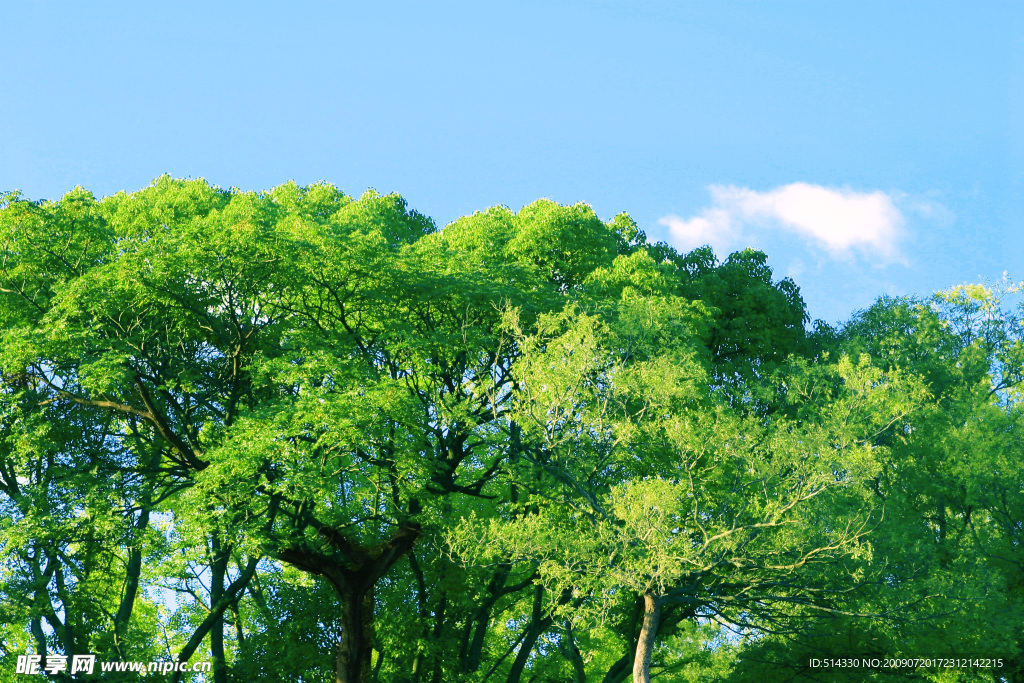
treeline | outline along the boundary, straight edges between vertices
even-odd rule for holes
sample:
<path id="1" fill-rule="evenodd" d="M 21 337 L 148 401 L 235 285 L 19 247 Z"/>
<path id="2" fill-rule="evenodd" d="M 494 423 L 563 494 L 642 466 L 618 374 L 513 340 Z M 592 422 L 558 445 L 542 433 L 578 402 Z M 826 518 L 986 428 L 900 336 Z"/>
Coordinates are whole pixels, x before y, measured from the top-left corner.
<path id="1" fill-rule="evenodd" d="M 145 190 L 98 200 L 82 189 L 50 203 L 0 195 L 0 680 L 15 681 L 18 655 L 96 655 L 100 660 L 212 660 L 214 681 L 543 682 L 850 680 L 1023 680 L 1024 608 L 1024 436 L 1020 389 L 1024 368 L 1021 319 L 1013 287 L 960 286 L 925 300 L 885 298 L 838 329 L 809 320 L 797 285 L 775 280 L 763 254 L 749 249 L 719 261 L 707 247 L 682 255 L 663 243 L 652 244 L 625 213 L 605 223 L 588 207 L 540 200 L 517 212 L 499 206 L 438 228 L 396 195 L 349 197 L 326 183 L 250 194 L 162 176 Z M 871 670 L 821 669 L 812 659 L 852 657 L 997 657 L 995 668 Z M 100 676 L 62 671 L 53 680 L 100 680 Z"/>

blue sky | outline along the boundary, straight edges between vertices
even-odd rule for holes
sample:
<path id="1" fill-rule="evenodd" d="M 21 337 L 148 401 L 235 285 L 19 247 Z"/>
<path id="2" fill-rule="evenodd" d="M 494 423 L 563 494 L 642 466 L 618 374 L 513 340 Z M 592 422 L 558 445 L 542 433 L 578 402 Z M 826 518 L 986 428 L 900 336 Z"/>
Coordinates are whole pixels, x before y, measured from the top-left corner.
<path id="1" fill-rule="evenodd" d="M 324 179 L 357 196 L 368 187 L 400 194 L 441 226 L 462 215 L 500 203 L 517 209 L 540 197 L 591 204 L 604 219 L 628 211 L 652 239 L 665 239 L 682 250 L 704 240 L 723 253 L 749 245 L 764 249 L 779 276 L 791 275 L 801 287 L 812 316 L 838 322 L 882 294 L 923 294 L 963 282 L 1024 274 L 1024 2 L 615 2 L 539 2 L 213 3 L 1 2 L 0 47 L 0 190 L 20 189 L 29 199 L 55 198 L 79 184 L 101 195 L 144 187 L 156 176 L 202 177 L 225 188 L 266 189 L 291 179 L 303 185 Z"/>

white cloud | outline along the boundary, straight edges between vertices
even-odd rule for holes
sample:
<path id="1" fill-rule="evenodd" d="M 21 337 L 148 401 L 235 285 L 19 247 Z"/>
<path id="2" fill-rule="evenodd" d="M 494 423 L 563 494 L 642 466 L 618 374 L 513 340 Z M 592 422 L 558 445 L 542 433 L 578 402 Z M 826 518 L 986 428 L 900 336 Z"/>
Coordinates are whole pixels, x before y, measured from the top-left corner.
<path id="1" fill-rule="evenodd" d="M 873 259 L 889 262 L 901 259 L 898 246 L 903 233 L 904 217 L 889 194 L 879 191 L 867 193 L 803 183 L 793 183 L 765 192 L 732 186 L 710 186 L 713 205 L 687 220 L 671 214 L 658 222 L 667 226 L 677 247 L 687 249 L 709 243 L 720 254 L 740 246 L 743 239 L 749 239 L 757 230 L 783 230 L 794 233 L 824 250 L 834 258 L 850 259 L 855 251 Z"/>
<path id="2" fill-rule="evenodd" d="M 678 245 L 685 245 L 686 250 L 707 244 L 711 245 L 716 254 L 726 252 L 740 238 L 741 226 L 735 225 L 729 212 L 721 209 L 706 209 L 703 213 L 688 220 L 684 220 L 674 215 L 660 219 L 659 223 L 668 226 L 674 242 Z"/>

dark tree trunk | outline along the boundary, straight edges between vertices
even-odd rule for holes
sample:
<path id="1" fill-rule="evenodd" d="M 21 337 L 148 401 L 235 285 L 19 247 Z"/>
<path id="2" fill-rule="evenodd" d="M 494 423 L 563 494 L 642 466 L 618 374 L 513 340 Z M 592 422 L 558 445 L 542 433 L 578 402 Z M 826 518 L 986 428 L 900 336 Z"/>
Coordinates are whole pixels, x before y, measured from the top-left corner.
<path id="1" fill-rule="evenodd" d="M 447 594 L 442 592 L 440 601 L 436 613 L 436 617 L 432 637 L 435 642 L 439 641 L 443 632 L 445 620 L 445 614 L 447 606 Z M 443 671 L 441 662 L 435 657 L 432 681 L 434 683 L 441 683 L 441 679 Z"/>
<path id="2" fill-rule="evenodd" d="M 547 627 L 551 625 L 550 620 L 545 620 L 538 624 L 531 625 L 522 643 L 508 675 L 505 683 L 519 683 L 530 655 L 539 637 Z"/>
<path id="3" fill-rule="evenodd" d="M 462 663 L 465 672 L 475 672 L 480 668 L 485 637 L 490 619 L 490 608 L 494 601 L 489 601 L 474 613 L 467 625 L 475 622 L 475 626 L 472 639 Z"/>
<path id="4" fill-rule="evenodd" d="M 119 658 L 123 660 L 128 659 L 125 643 L 126 635 L 139 588 L 142 565 L 142 534 L 148 527 L 150 512 L 149 507 L 150 503 L 148 491 L 143 495 L 142 508 L 138 520 L 134 526 L 133 531 L 132 545 L 129 550 L 123 592 L 119 606 L 114 619 L 114 644 Z"/>
<path id="5" fill-rule="evenodd" d="M 426 583 L 423 572 L 414 552 L 410 552 L 408 556 L 410 565 L 417 582 L 417 600 L 418 610 L 421 627 L 426 631 L 429 611 L 427 602 Z M 423 668 L 425 664 L 425 654 L 422 648 L 418 648 L 413 660 L 410 670 L 412 683 L 420 683 Z"/>
<path id="6" fill-rule="evenodd" d="M 228 564 L 228 552 L 221 544 L 218 534 L 214 532 L 211 536 L 211 547 L 213 558 L 211 565 L 211 608 L 224 600 L 224 581 L 226 577 Z M 223 616 L 223 609 L 216 617 L 210 632 L 210 644 L 214 683 L 227 683 L 227 675 L 224 651 Z"/>
<path id="7" fill-rule="evenodd" d="M 625 680 L 629 673 L 629 667 L 633 657 L 633 652 L 617 660 L 610 668 L 602 680 L 602 683 L 620 683 Z"/>
<path id="8" fill-rule="evenodd" d="M 574 674 L 573 683 L 586 683 L 585 663 L 581 653 L 576 644 L 571 623 L 568 619 L 565 623 L 564 651 L 567 658 L 572 665 Z"/>
<path id="9" fill-rule="evenodd" d="M 341 631 L 336 648 L 334 683 L 369 683 L 372 677 L 371 664 L 374 641 L 374 586 L 397 561 L 408 554 L 421 533 L 421 527 L 415 523 L 408 523 L 400 528 L 392 539 L 373 548 L 359 547 L 331 528 L 321 525 L 317 528 L 320 534 L 339 552 L 339 556 L 331 556 L 302 547 L 286 548 L 278 553 L 278 558 L 304 571 L 326 578 L 334 588 L 342 604 Z"/>
<path id="10" fill-rule="evenodd" d="M 374 606 L 373 584 L 369 586 L 348 586 L 345 591 L 339 591 L 342 607 L 342 625 L 340 637 L 336 646 L 335 683 L 367 683 L 370 679 L 371 663 L 374 635 L 373 622 Z"/>
<path id="11" fill-rule="evenodd" d="M 187 662 L 195 652 L 209 633 L 213 630 L 218 623 L 222 623 L 223 612 L 235 601 L 239 599 L 240 594 L 248 585 L 255 573 L 259 558 L 251 558 L 240 576 L 222 592 L 220 600 L 212 605 L 209 613 L 196 629 L 188 642 L 178 655 L 178 662 Z M 181 679 L 181 671 L 174 671 L 170 679 L 171 683 L 178 683 Z"/>
<path id="12" fill-rule="evenodd" d="M 540 636 L 551 627 L 554 622 L 553 614 L 543 615 L 543 589 L 542 585 L 536 585 L 535 590 L 531 621 L 522 638 L 522 643 L 508 675 L 505 683 L 519 683 L 530 655 Z M 572 590 L 564 590 L 558 600 L 558 605 L 565 605 L 572 599 Z"/>
<path id="13" fill-rule="evenodd" d="M 517 584 L 505 585 L 511 569 L 510 564 L 501 567 L 497 573 L 493 575 L 487 586 L 488 597 L 480 601 L 477 607 L 468 618 L 464 627 L 460 652 L 460 665 L 463 673 L 470 673 L 478 671 L 482 662 L 484 644 L 493 608 L 502 597 L 530 587 L 535 577 L 533 573 Z"/>

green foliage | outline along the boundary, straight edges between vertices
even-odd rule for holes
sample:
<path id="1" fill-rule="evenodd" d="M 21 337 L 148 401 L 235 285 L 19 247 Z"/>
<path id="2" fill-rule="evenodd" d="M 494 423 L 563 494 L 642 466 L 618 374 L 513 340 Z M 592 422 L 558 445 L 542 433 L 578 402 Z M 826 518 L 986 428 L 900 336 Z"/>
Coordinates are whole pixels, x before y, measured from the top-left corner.
<path id="1" fill-rule="evenodd" d="M 647 642 L 656 681 L 825 679 L 802 665 L 815 653 L 901 655 L 992 650 L 1019 674 L 1024 596 L 1021 544 L 1024 343 L 1012 285 L 956 287 L 927 300 L 883 299 L 843 327 L 807 331 L 804 303 L 794 282 L 774 280 L 765 255 L 748 249 L 719 261 L 708 247 L 684 255 L 647 239 L 626 213 L 602 222 L 590 207 L 540 200 L 516 212 L 500 206 L 459 219 L 441 231 L 397 195 L 350 197 L 326 183 L 247 193 L 163 176 L 143 190 L 97 200 L 81 187 L 53 202 L 28 202 L 13 192 L 0 198 L 0 678 L 10 678 L 17 654 L 97 654 L 109 660 L 213 659 L 215 681 L 624 681 Z M 929 680 L 969 679 L 948 672 L 920 675 Z"/>

